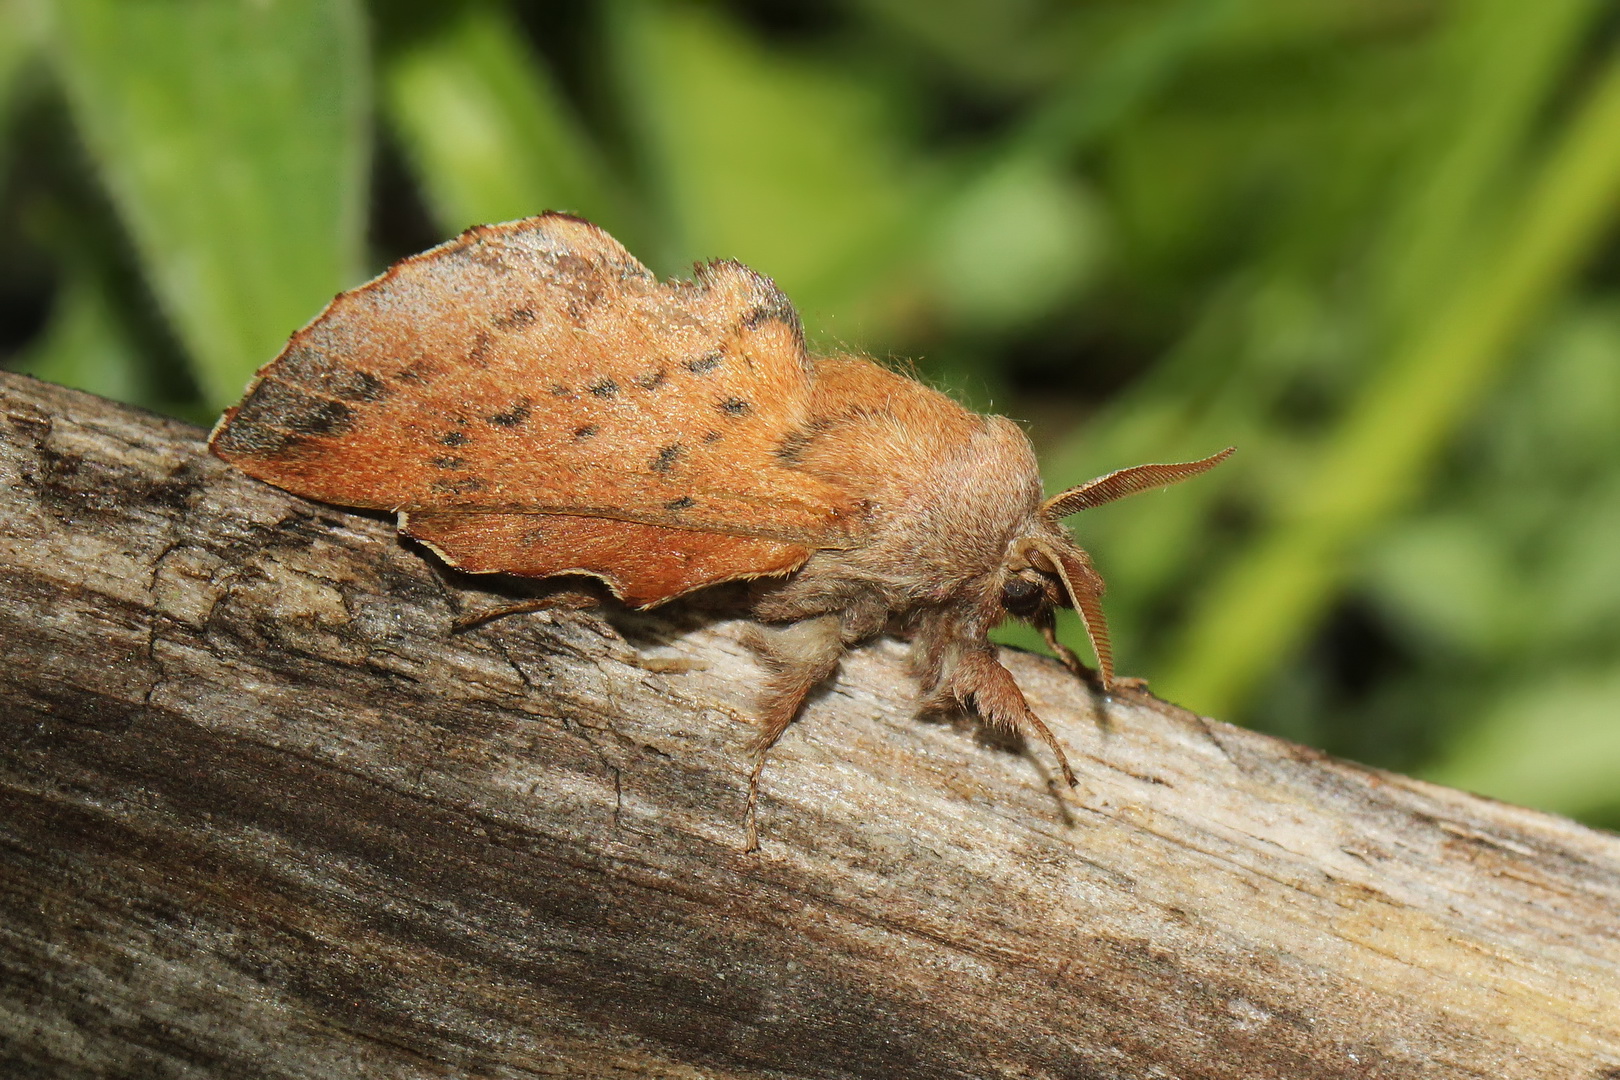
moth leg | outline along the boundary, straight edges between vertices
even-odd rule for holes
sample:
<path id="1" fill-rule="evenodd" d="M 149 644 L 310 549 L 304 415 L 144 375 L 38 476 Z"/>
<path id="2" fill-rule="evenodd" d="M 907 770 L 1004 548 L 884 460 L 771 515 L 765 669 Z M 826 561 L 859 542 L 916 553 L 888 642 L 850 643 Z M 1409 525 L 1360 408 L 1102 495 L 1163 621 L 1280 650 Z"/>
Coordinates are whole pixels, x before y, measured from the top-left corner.
<path id="1" fill-rule="evenodd" d="M 1035 624 L 1040 631 L 1047 645 L 1069 670 L 1078 675 L 1083 674 L 1086 670 L 1075 652 L 1056 637 L 1055 612 L 1048 609 L 1037 620 Z"/>
<path id="2" fill-rule="evenodd" d="M 583 590 L 561 589 L 550 593 L 512 604 L 462 615 L 452 623 L 452 633 L 459 633 L 491 621 L 512 615 L 551 610 L 582 610 L 602 606 L 601 596 Z"/>
<path id="3" fill-rule="evenodd" d="M 797 714 L 809 692 L 834 672 L 845 650 L 839 618 L 835 615 L 822 615 L 779 628 L 754 627 L 747 643 L 770 673 L 758 704 L 760 729 L 751 746 L 754 762 L 750 777 L 745 815 L 747 852 L 759 848 L 756 815 L 759 785 L 767 754 Z"/>
<path id="4" fill-rule="evenodd" d="M 1051 750 L 1056 757 L 1064 779 L 1071 788 L 1077 786 L 1077 780 L 1069 764 L 1064 750 L 1052 732 L 1031 709 L 1012 676 L 988 650 L 970 649 L 961 654 L 951 681 L 953 695 L 965 707 L 973 707 L 987 722 L 1012 732 L 1033 731 Z"/>
<path id="5" fill-rule="evenodd" d="M 1089 678 L 1094 675 L 1081 661 L 1075 652 L 1056 638 L 1055 612 L 1048 611 L 1045 615 L 1035 622 L 1048 646 L 1071 672 Z M 1148 692 L 1148 681 L 1142 678 L 1116 675 L 1112 681 L 1111 687 L 1114 692 L 1143 693 Z"/>

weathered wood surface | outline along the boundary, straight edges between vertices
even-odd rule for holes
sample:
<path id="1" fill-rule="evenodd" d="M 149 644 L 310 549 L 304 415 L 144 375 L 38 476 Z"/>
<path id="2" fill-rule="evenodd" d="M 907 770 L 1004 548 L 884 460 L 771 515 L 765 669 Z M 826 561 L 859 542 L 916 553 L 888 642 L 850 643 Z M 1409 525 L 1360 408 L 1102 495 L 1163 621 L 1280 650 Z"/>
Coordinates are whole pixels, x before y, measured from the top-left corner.
<path id="1" fill-rule="evenodd" d="M 297 501 L 205 457 L 199 430 L 18 377 L 2 376 L 0 454 L 0 1074 L 12 1077 L 1553 1077 L 1620 1078 L 1620 839 L 1560 819 L 1360 767 L 1154 703 L 1098 705 L 1082 684 L 1036 656 L 1009 660 L 1032 701 L 1069 747 L 1083 785 L 1055 793 L 1034 758 L 988 746 L 965 727 L 915 721 L 898 643 L 865 648 L 785 738 L 766 773 L 762 852 L 741 853 L 748 699 L 760 675 L 738 643 L 742 624 L 692 613 L 604 620 L 588 613 L 519 616 L 452 637 L 455 615 L 495 600 L 396 541 L 389 523 Z"/>

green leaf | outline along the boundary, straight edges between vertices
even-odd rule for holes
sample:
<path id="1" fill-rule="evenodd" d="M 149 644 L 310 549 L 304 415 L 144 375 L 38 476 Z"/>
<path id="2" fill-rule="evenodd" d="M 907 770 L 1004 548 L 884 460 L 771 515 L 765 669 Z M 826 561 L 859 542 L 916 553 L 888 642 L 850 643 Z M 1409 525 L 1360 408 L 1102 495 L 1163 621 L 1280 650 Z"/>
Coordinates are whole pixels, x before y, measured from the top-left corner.
<path id="1" fill-rule="evenodd" d="M 1510 177 L 1527 132 L 1603 5 L 1599 0 L 1547 0 L 1528 15 L 1517 0 L 1489 0 L 1461 7 L 1442 40 L 1429 74 L 1429 97 L 1444 104 L 1433 116 L 1438 138 L 1419 148 L 1431 153 L 1403 188 L 1393 219 L 1381 238 L 1379 286 L 1385 316 L 1398 321 L 1427 318 L 1430 299 L 1443 284 L 1477 257 L 1482 208 Z"/>
<path id="2" fill-rule="evenodd" d="M 12 103 L 22 72 L 38 47 L 40 11 L 36 0 L 0 0 L 0 131 L 4 131 L 5 126 L 10 117 Z"/>
<path id="3" fill-rule="evenodd" d="M 1556 680 L 1536 681 L 1496 704 L 1480 722 L 1463 730 L 1447 760 L 1424 778 L 1512 802 L 1573 815 L 1613 804 L 1617 777 L 1620 773 L 1620 724 L 1615 721 L 1616 702 L 1620 700 L 1620 672 L 1609 671 L 1567 675 Z"/>
<path id="4" fill-rule="evenodd" d="M 355 284 L 361 274 L 368 173 L 368 63 L 361 12 L 354 0 L 142 0 L 63 0 L 55 7 L 54 40 L 57 61 L 78 128 L 144 264 L 151 286 L 195 365 L 198 381 L 214 406 L 234 400 L 253 371 L 274 356 L 288 335 L 309 320 L 335 292 Z"/>
<path id="5" fill-rule="evenodd" d="M 893 246 L 918 190 L 918 175 L 902 152 L 884 89 L 861 68 L 766 48 L 717 14 L 695 6 L 621 3 L 610 25 L 621 94 L 662 221 L 664 244 L 646 256 L 664 272 L 682 270 L 694 260 L 720 256 L 738 259 L 772 277 L 806 314 L 806 323 L 845 341 L 882 340 L 889 329 L 883 300 L 892 293 Z"/>
<path id="6" fill-rule="evenodd" d="M 1384 605 L 1414 639 L 1428 646 L 1495 656 L 1520 643 L 1524 630 L 1520 613 L 1523 588 L 1503 535 L 1482 529 L 1476 515 L 1448 514 L 1407 521 L 1375 546 L 1368 561 L 1371 581 Z"/>
<path id="7" fill-rule="evenodd" d="M 448 232 L 476 224 L 512 220 L 551 210 L 565 210 L 591 219 L 633 248 L 644 227 L 630 209 L 619 182 L 606 169 L 598 148 L 587 136 L 505 7 L 475 2 L 460 6 L 426 31 L 406 38 L 383 57 L 384 108 L 425 190 L 434 216 Z"/>
<path id="8" fill-rule="evenodd" d="M 44 333 L 10 367 L 41 379 L 123 401 L 149 401 L 150 388 L 143 377 L 144 366 L 138 345 L 129 334 L 102 282 L 91 273 L 72 272 L 63 283 L 54 302 L 51 318 Z"/>
<path id="9" fill-rule="evenodd" d="M 1316 619 L 1346 576 L 1352 550 L 1415 497 L 1441 449 L 1513 354 L 1513 348 L 1603 238 L 1620 206 L 1620 58 L 1616 53 L 1597 73 L 1560 139 L 1545 153 L 1538 172 L 1516 197 L 1494 207 L 1491 240 L 1467 271 L 1451 281 L 1423 320 L 1398 339 L 1375 377 L 1369 380 L 1287 499 L 1278 503 L 1276 524 L 1205 589 L 1177 645 L 1176 665 L 1162 682 L 1169 692 L 1199 709 L 1230 715 Z"/>
<path id="10" fill-rule="evenodd" d="M 1065 302 L 1072 304 L 1094 277 L 1103 256 L 1104 238 L 1100 211 L 1083 187 L 1046 162 L 1025 157 L 1007 159 L 971 183 L 945 211 L 936 225 L 933 265 L 939 306 L 953 321 L 975 328 L 1009 328 L 1037 319 Z"/>

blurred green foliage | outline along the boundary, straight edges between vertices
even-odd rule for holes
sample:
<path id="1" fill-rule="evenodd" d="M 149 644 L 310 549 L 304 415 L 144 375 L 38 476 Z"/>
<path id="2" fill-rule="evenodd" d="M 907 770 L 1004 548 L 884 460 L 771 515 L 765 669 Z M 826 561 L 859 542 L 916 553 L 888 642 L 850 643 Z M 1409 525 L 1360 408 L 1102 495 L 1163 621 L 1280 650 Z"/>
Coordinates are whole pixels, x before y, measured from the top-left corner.
<path id="1" fill-rule="evenodd" d="M 7 366 L 206 422 L 332 293 L 469 225 L 565 208 L 595 219 L 666 275 L 711 255 L 735 256 L 777 278 L 821 345 L 915 358 L 918 372 L 975 404 L 1029 420 L 1055 488 L 1131 462 L 1188 458 L 1236 443 L 1240 456 L 1199 482 L 1096 512 L 1072 523 L 1106 574 L 1122 665 L 1188 705 L 1381 764 L 1612 825 L 1620 824 L 1620 467 L 1620 23 L 1600 0 L 852 0 L 837 4 L 620 0 L 592 4 L 376 3 L 342 0 L 0 0 L 0 344 Z"/>

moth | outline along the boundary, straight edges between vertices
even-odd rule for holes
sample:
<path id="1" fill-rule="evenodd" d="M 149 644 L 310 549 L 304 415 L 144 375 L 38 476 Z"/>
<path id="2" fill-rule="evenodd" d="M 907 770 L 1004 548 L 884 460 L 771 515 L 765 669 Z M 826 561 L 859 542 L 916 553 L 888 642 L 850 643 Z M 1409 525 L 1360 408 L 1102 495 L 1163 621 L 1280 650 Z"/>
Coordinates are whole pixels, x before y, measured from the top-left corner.
<path id="1" fill-rule="evenodd" d="M 794 307 L 770 279 L 732 260 L 697 265 L 693 279 L 661 282 L 604 231 L 575 216 L 555 213 L 473 229 L 335 298 L 257 377 L 211 433 L 210 449 L 248 474 L 309 499 L 397 513 L 398 529 L 464 572 L 597 579 L 623 604 L 646 609 L 723 582 L 746 581 L 754 650 L 769 675 L 760 698 L 746 813 L 748 848 L 757 847 L 755 812 L 766 753 L 847 650 L 888 630 L 909 638 L 924 711 L 964 707 L 995 727 L 1033 735 L 1051 749 L 1068 784 L 1076 782 L 1061 744 L 1031 709 L 987 637 L 1008 615 L 1034 624 L 1069 668 L 1083 675 L 1081 661 L 1053 635 L 1056 609 L 1077 608 L 1090 638 L 1104 691 L 1116 684 L 1098 574 L 1061 519 L 1133 493 L 1191 478 L 1227 458 L 1230 448 L 1195 462 L 1126 467 L 1046 499 L 1029 439 L 1010 419 L 973 413 L 945 395 L 859 355 L 812 355 Z"/>

